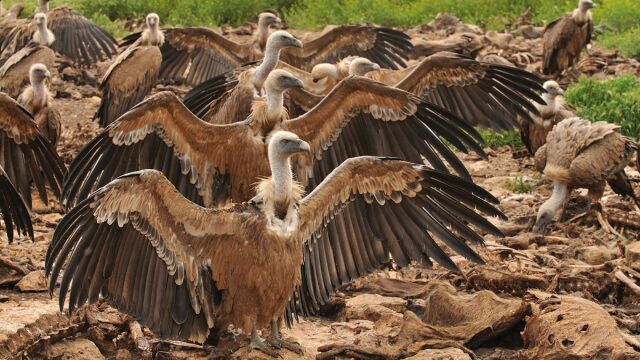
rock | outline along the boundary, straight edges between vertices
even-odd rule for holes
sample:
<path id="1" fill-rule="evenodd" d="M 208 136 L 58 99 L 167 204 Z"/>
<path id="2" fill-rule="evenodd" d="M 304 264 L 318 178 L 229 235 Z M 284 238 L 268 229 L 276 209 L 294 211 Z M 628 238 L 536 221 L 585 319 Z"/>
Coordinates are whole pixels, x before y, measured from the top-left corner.
<path id="1" fill-rule="evenodd" d="M 588 264 L 593 265 L 599 265 L 612 260 L 618 257 L 617 251 L 610 249 L 605 246 L 599 245 L 601 246 L 590 246 L 578 249 L 577 252 L 577 258 L 583 261 Z"/>
<path id="2" fill-rule="evenodd" d="M 36 292 L 47 291 L 47 283 L 45 278 L 44 271 L 33 271 L 22 278 L 16 285 L 17 289 L 22 292 Z"/>
<path id="3" fill-rule="evenodd" d="M 49 346 L 46 350 L 45 354 L 48 358 L 62 360 L 93 360 L 104 359 L 104 357 L 94 343 L 86 339 L 79 338 L 73 340 L 60 342 Z"/>
<path id="4" fill-rule="evenodd" d="M 375 294 L 361 294 L 347 300 L 346 303 L 347 311 L 351 308 L 362 306 L 370 306 L 377 305 L 385 307 L 393 311 L 401 313 L 405 311 L 406 306 L 406 302 L 404 299 L 397 297 L 387 297 Z"/>
<path id="5" fill-rule="evenodd" d="M 637 270 L 640 270 L 640 242 L 633 242 L 626 246 L 625 254 L 625 258 L 627 265 Z"/>
<path id="6" fill-rule="evenodd" d="M 118 360 L 132 360 L 133 358 L 131 352 L 125 349 L 118 349 L 115 354 L 115 359 Z"/>
<path id="7" fill-rule="evenodd" d="M 443 349 L 429 349 L 421 351 L 415 355 L 410 357 L 406 358 L 406 360 L 471 360 L 471 357 L 466 353 L 460 349 L 454 348 L 447 348 Z"/>
<path id="8" fill-rule="evenodd" d="M 81 79 L 82 75 L 81 71 L 80 70 L 73 67 L 67 67 L 62 71 L 61 76 L 61 78 L 65 81 L 73 82 L 77 82 Z"/>

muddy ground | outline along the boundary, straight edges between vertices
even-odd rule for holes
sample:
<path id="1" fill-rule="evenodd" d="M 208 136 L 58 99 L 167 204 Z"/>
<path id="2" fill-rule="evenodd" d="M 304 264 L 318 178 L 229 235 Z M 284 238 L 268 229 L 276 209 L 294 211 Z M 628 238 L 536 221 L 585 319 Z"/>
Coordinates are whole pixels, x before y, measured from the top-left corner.
<path id="1" fill-rule="evenodd" d="M 586 203 L 585 192 L 574 192 L 569 209 L 569 220 L 555 225 L 547 237 L 529 233 L 538 207 L 551 193 L 550 185 L 534 170 L 532 159 L 507 148 L 487 149 L 488 159 L 460 154 L 476 181 L 500 199 L 500 208 L 510 217 L 507 222 L 492 219 L 508 235 L 503 239 L 485 236 L 486 246 L 477 249 L 486 261 L 485 265 L 472 264 L 458 256 L 453 256 L 462 273 L 453 273 L 438 266 L 428 269 L 419 266 L 397 269 L 392 265 L 342 288 L 323 317 L 302 319 L 283 334 L 300 343 L 305 350 L 304 358 L 411 359 L 523 359 L 640 358 L 640 286 L 640 215 L 629 200 L 620 198 L 608 190 L 603 199 L 603 208 L 619 234 L 609 234 L 601 229 L 593 214 L 582 215 Z M 57 204 L 41 204 L 34 198 L 35 240 L 18 239 L 10 246 L 0 228 L 0 258 L 8 262 L 0 266 L 0 358 L 113 359 L 156 358 L 160 359 L 215 358 L 259 359 L 266 357 L 246 347 L 247 337 L 228 335 L 215 350 L 198 345 L 158 339 L 149 331 L 103 303 L 83 308 L 71 317 L 58 312 L 57 296 L 52 300 L 46 292 L 43 273 L 45 252 L 55 227 L 62 215 Z M 532 71 L 539 71 L 541 52 L 540 29 L 528 25 L 526 17 L 514 21 L 511 33 L 484 33 L 475 27 L 443 17 L 427 25 L 407 30 L 423 55 L 434 50 L 433 40 L 448 39 L 439 43 L 489 60 L 497 56 Z M 68 163 L 81 147 L 100 130 L 91 120 L 100 101 L 95 81 L 108 64 L 87 72 L 60 68 L 51 85 L 56 92 L 55 105 L 62 114 L 64 130 L 58 151 Z M 594 47 L 578 67 L 583 74 L 603 77 L 624 73 L 638 74 L 638 61 L 625 59 L 613 51 Z M 234 38 L 245 39 L 252 27 L 225 30 Z M 516 193 L 515 182 L 527 183 L 528 192 Z M 301 357 L 283 349 L 280 354 L 287 360 Z M 637 180 L 640 176 L 636 169 L 627 168 L 628 175 Z M 573 78 L 565 75 L 560 82 L 566 85 Z M 186 89 L 169 87 L 181 93 Z"/>

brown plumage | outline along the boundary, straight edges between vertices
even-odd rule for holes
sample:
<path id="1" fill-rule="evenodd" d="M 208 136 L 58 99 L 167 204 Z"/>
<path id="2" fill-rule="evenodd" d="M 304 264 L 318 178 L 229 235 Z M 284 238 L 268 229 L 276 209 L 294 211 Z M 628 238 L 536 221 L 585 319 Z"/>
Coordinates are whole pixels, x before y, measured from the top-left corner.
<path id="1" fill-rule="evenodd" d="M 4 224 L 9 242 L 10 244 L 13 240 L 14 234 L 14 228 L 19 235 L 27 235 L 33 240 L 33 230 L 29 212 L 21 197 L 9 179 L 8 176 L 0 165 L 0 211 Z"/>
<path id="2" fill-rule="evenodd" d="M 143 33 L 136 43 L 127 49 L 116 58 L 103 77 L 99 87 L 102 92 L 101 103 L 94 117 L 101 126 L 105 127 L 144 99 L 156 84 L 162 61 L 162 55 L 159 48 L 164 42 L 164 36 L 159 29 L 159 19 L 157 15 L 152 13 L 147 16 L 146 20 L 148 28 Z"/>
<path id="3" fill-rule="evenodd" d="M 591 0 L 579 0 L 579 7 L 571 13 L 557 19 L 546 26 L 544 33 L 543 74 L 556 75 L 573 66 L 578 62 L 582 50 L 591 42 L 593 30 L 593 21 L 590 9 L 596 7 Z"/>
<path id="4" fill-rule="evenodd" d="M 55 61 L 55 54 L 52 49 L 46 46 L 30 43 L 30 44 L 8 58 L 0 68 L 0 91 L 5 92 L 14 97 L 18 96 L 23 88 L 29 83 L 29 72 L 31 67 L 35 64 L 42 64 L 49 68 L 53 68 Z"/>
<path id="5" fill-rule="evenodd" d="M 50 0 L 39 0 L 39 6 L 32 18 L 18 21 L 18 23 L 4 39 L 1 47 L 3 52 L 8 51 L 14 52 L 18 51 L 32 40 L 34 34 L 39 31 L 38 25 L 33 21 L 39 13 L 45 15 L 48 21 L 44 27 L 56 38 L 55 42 L 50 43 L 51 48 L 57 53 L 64 55 L 77 64 L 83 66 L 91 66 L 100 61 L 107 60 L 117 53 L 117 42 L 108 32 L 86 18 L 76 11 L 67 7 L 60 7 L 50 10 L 48 4 Z"/>
<path id="6" fill-rule="evenodd" d="M 178 28 L 164 29 L 168 41 L 162 49 L 163 56 L 162 79 L 197 84 L 222 75 L 238 67 L 262 59 L 265 45 L 258 46 L 268 31 L 268 25 L 259 27 L 258 35 L 253 42 L 238 44 L 207 28 Z M 367 57 L 384 67 L 397 68 L 405 65 L 404 61 L 412 48 L 407 36 L 403 33 L 395 30 L 368 26 L 339 26 L 306 43 L 303 49 L 291 48 L 283 51 L 282 59 L 289 64 L 308 71 L 316 64 L 327 62 L 332 63 L 351 55 Z M 122 45 L 133 43 L 139 36 L 139 32 L 125 38 Z"/>
<path id="7" fill-rule="evenodd" d="M 435 40 L 428 40 L 416 39 L 412 41 L 414 46 L 412 56 L 412 58 L 418 59 L 422 57 L 430 56 L 442 52 L 451 52 L 470 56 L 474 56 L 485 47 L 482 36 L 475 34 L 466 32 L 464 33 L 457 33 L 443 39 Z"/>
<path id="8" fill-rule="evenodd" d="M 50 144 L 39 131 L 37 126 L 30 113 L 5 93 L 0 93 L 0 165 L 6 172 L 11 183 L 15 186 L 29 207 L 31 203 L 31 183 L 34 185 L 44 203 L 48 202 L 46 187 L 47 184 L 56 196 L 60 196 L 65 169 L 64 164 Z"/>
<path id="9" fill-rule="evenodd" d="M 0 44 L 2 44 L 7 35 L 10 33 L 21 20 L 17 19 L 24 9 L 24 5 L 19 3 L 13 5 L 0 19 Z"/>
<path id="10" fill-rule="evenodd" d="M 51 78 L 51 75 L 46 66 L 42 64 L 34 64 L 30 69 L 30 80 L 31 84 L 25 89 L 17 99 L 18 103 L 31 113 L 42 135 L 49 140 L 55 150 L 61 134 L 61 122 L 59 112 L 52 107 L 53 98 L 48 89 L 45 83 L 46 79 Z"/>
<path id="11" fill-rule="evenodd" d="M 424 166 L 385 158 L 361 157 L 348 160 L 335 170 L 311 193 L 303 197 L 291 174 L 293 157 L 314 147 L 289 132 L 276 132 L 269 141 L 268 155 L 272 176 L 257 185 L 257 195 L 249 202 L 218 209 L 201 208 L 185 199 L 161 173 L 151 170 L 128 174 L 100 189 L 66 215 L 56 230 L 46 256 L 46 271 L 50 278 L 50 291 L 54 290 L 62 266 L 67 263 L 60 287 L 60 309 L 70 289 L 69 311 L 87 302 L 96 302 L 100 294 L 117 308 L 134 316 L 162 336 L 204 342 L 212 330 L 225 330 L 229 324 L 252 334 L 252 345 L 269 354 L 278 355 L 258 337 L 256 331 L 273 324 L 282 314 L 306 270 L 340 272 L 338 249 L 333 252 L 314 237 L 327 224 L 338 218 L 342 210 L 353 206 L 352 198 L 366 200 L 375 208 L 384 209 L 402 204 L 413 207 L 409 219 L 421 219 L 416 226 L 408 220 L 400 227 L 411 233 L 415 230 L 421 234 L 412 240 L 424 262 L 432 258 L 450 268 L 456 265 L 434 240 L 438 239 L 458 253 L 476 262 L 483 261 L 465 241 L 483 241 L 469 226 L 488 227 L 496 234 L 501 233 L 473 209 L 489 215 L 502 215 L 488 202 L 496 202 L 491 195 L 469 182 Z M 390 255 L 383 247 L 400 248 L 408 239 L 399 240 L 385 233 L 377 250 L 388 260 Z M 317 262 L 303 262 L 303 247 L 312 246 L 327 257 Z M 354 237 L 342 236 L 345 246 L 358 246 Z M 435 222 L 441 226 L 429 227 Z"/>
<path id="12" fill-rule="evenodd" d="M 564 102 L 563 96 L 564 92 L 557 82 L 553 81 L 547 81 L 543 86 L 546 91 L 542 96 L 545 101 L 545 105 L 535 104 L 541 116 L 533 116 L 534 124 L 519 117 L 520 130 L 521 138 L 525 146 L 531 155 L 534 156 L 538 149 L 546 143 L 548 134 L 556 124 L 565 119 L 575 116 L 575 110 L 569 105 Z"/>
<path id="13" fill-rule="evenodd" d="M 575 117 L 560 121 L 548 135 L 547 143 L 538 150 L 535 157 L 536 168 L 554 183 L 554 190 L 550 199 L 541 206 L 534 229 L 541 232 L 553 221 L 553 217 L 564 204 L 572 189 L 585 188 L 589 190 L 589 196 L 593 203 L 598 203 L 608 181 L 615 192 L 634 198 L 638 202 L 623 169 L 629 164 L 637 148 L 636 142 L 620 134 L 618 125 L 601 122 L 592 123 Z"/>

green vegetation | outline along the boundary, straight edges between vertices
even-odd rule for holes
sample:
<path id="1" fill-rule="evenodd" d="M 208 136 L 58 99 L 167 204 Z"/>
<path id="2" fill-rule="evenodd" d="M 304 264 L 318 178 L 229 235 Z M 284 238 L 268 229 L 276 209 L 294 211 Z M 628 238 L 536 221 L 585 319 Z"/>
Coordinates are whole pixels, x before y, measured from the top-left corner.
<path id="1" fill-rule="evenodd" d="M 566 94 L 566 100 L 576 108 L 578 116 L 589 120 L 613 122 L 621 125 L 623 134 L 636 138 L 640 138 L 640 82 L 635 76 L 627 75 L 604 81 L 584 77 L 576 84 L 569 88 Z"/>
<path id="2" fill-rule="evenodd" d="M 524 147 L 519 133 L 513 131 L 509 132 L 505 131 L 497 132 L 493 130 L 489 129 L 477 129 L 480 134 L 484 140 L 485 143 L 484 146 L 494 149 L 505 146 L 509 146 L 514 149 L 523 149 Z"/>
<path id="3" fill-rule="evenodd" d="M 532 191 L 534 186 L 531 182 L 527 181 L 521 176 L 516 176 L 514 179 L 508 180 L 505 184 L 506 189 L 512 192 L 520 194 L 524 193 L 528 193 Z"/>
<path id="4" fill-rule="evenodd" d="M 340 24 L 369 22 L 391 26 L 413 26 L 429 22 L 440 12 L 447 12 L 455 15 L 467 22 L 489 29 L 501 30 L 511 21 L 528 9 L 532 10 L 533 21 L 542 25 L 575 8 L 578 0 L 339 0 L 327 1 L 305 0 L 212 0 L 208 1 L 190 0 L 52 0 L 51 6 L 70 5 L 118 35 L 122 30 L 122 24 L 108 25 L 110 21 L 144 17 L 149 12 L 157 12 L 165 24 L 189 26 L 214 26 L 225 23 L 236 25 L 252 19 L 263 9 L 277 9 L 294 28 L 318 29 L 330 24 Z M 596 0 L 598 7 L 594 12 L 596 24 L 602 24 L 598 28 L 599 39 L 606 46 L 618 49 L 628 56 L 640 56 L 640 44 L 637 40 L 640 33 L 640 8 L 636 0 Z M 32 13 L 36 0 L 8 0 L 7 6 L 20 1 L 27 4 L 26 14 Z"/>

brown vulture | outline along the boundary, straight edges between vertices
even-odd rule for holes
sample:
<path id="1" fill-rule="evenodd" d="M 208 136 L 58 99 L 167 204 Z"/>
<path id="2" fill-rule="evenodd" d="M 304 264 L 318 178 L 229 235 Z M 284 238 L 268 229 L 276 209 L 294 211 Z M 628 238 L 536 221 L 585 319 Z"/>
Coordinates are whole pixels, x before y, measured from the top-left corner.
<path id="1" fill-rule="evenodd" d="M 575 116 L 575 110 L 569 105 L 564 102 L 563 96 L 564 92 L 557 82 L 553 81 L 546 81 L 543 86 L 546 91 L 542 96 L 545 102 L 545 105 L 535 105 L 539 110 L 540 116 L 533 116 L 535 122 L 531 123 L 521 118 L 519 120 L 521 129 L 520 132 L 523 143 L 531 155 L 534 156 L 537 150 L 546 143 L 547 135 L 556 124 L 565 119 Z"/>
<path id="2" fill-rule="evenodd" d="M 31 184 L 33 183 L 42 201 L 46 204 L 48 200 L 46 185 L 48 185 L 58 199 L 61 193 L 63 178 L 66 170 L 63 163 L 49 142 L 40 132 L 36 123 L 30 113 L 5 93 L 0 93 L 0 165 L 27 204 L 31 207 Z"/>
<path id="3" fill-rule="evenodd" d="M 468 146 L 481 153 L 480 136 L 460 119 L 442 109 L 405 92 L 362 77 L 350 77 L 344 80 L 310 111 L 294 119 L 288 119 L 287 112 L 283 105 L 285 89 L 302 88 L 302 82 L 283 70 L 278 69 L 271 72 L 265 85 L 267 97 L 254 97 L 250 116 L 245 120 L 231 124 L 208 124 L 192 114 L 173 93 L 165 92 L 154 95 L 113 123 L 82 149 L 72 163 L 64 191 L 67 204 L 71 205 L 85 198 L 91 192 L 126 172 L 149 168 L 160 170 L 189 198 L 206 206 L 223 205 L 228 201 L 239 202 L 248 200 L 252 192 L 251 186 L 259 176 L 269 176 L 266 156 L 266 141 L 273 131 L 281 129 L 293 132 L 312 144 L 314 158 L 321 159 L 329 171 L 348 158 L 357 155 L 392 155 L 420 163 L 424 155 L 438 170 L 448 171 L 438 153 L 459 173 L 469 177 L 464 166 L 438 136 L 445 138 L 453 145 L 466 152 Z M 311 159 L 299 158 L 296 163 L 296 173 L 300 181 L 306 183 L 311 173 Z M 340 136 L 342 129 L 359 129 L 373 128 L 371 136 L 357 140 Z M 339 147 L 326 158 L 323 153 L 332 148 L 332 144 Z"/>
<path id="4" fill-rule="evenodd" d="M 162 337 L 185 339 L 201 343 L 232 324 L 251 336 L 251 346 L 274 357 L 279 355 L 272 347 L 298 349 L 295 343 L 285 342 L 279 335 L 277 322 L 297 287 L 303 280 L 305 269 L 339 273 L 347 251 L 354 249 L 364 254 L 363 273 L 371 273 L 377 258 L 389 259 L 404 249 L 410 251 L 411 258 L 431 265 L 431 258 L 450 269 L 457 266 L 434 240 L 437 239 L 457 253 L 475 262 L 482 263 L 482 259 L 466 242 L 482 243 L 482 237 L 472 228 L 487 229 L 498 236 L 501 232 L 483 217 L 503 215 L 490 204 L 496 201 L 491 194 L 463 179 L 425 166 L 388 158 L 359 157 L 346 160 L 310 193 L 305 196 L 301 185 L 292 178 L 296 157 L 312 155 L 319 144 L 307 143 L 292 133 L 280 131 L 272 134 L 262 153 L 271 175 L 258 183 L 250 200 L 219 209 L 202 208 L 183 197 L 162 173 L 154 170 L 145 170 L 124 175 L 95 192 L 66 215 L 57 228 L 46 255 L 46 274 L 50 277 L 49 288 L 52 295 L 62 268 L 66 265 L 60 284 L 59 301 L 61 311 L 69 292 L 69 313 L 86 302 L 95 303 L 100 295 L 117 308 L 137 318 Z M 384 223 L 376 223 L 382 230 L 378 239 L 363 239 L 346 235 L 340 237 L 344 248 L 330 248 L 328 244 L 319 244 L 317 236 L 345 210 L 356 205 L 355 199 L 361 200 L 366 208 L 384 210 L 405 205 L 408 212 L 403 221 L 388 228 Z M 311 242 L 323 257 L 317 261 L 304 261 L 304 249 Z M 265 343 L 258 335 L 258 331 L 271 325 L 273 336 Z M 122 140 L 137 140 L 143 133 L 139 132 Z M 390 233 L 393 228 L 405 236 L 396 238 Z M 218 153 L 230 152 L 231 148 L 223 148 Z"/>
<path id="5" fill-rule="evenodd" d="M 591 122 L 574 117 L 562 121 L 555 126 L 548 135 L 547 143 L 536 152 L 535 161 L 537 170 L 544 173 L 545 177 L 552 181 L 554 185 L 552 196 L 539 208 L 537 219 L 533 231 L 542 232 L 552 223 L 557 212 L 565 205 L 571 190 L 578 188 L 585 188 L 589 190 L 588 195 L 591 200 L 591 205 L 595 205 L 598 219 L 603 228 L 609 232 L 615 232 L 602 213 L 602 209 L 599 203 L 608 181 L 613 191 L 621 195 L 630 197 L 640 206 L 640 200 L 635 196 L 633 188 L 626 176 L 624 168 L 631 162 L 633 155 L 637 149 L 636 141 L 621 135 L 618 131 L 621 126 L 604 122 Z"/>
<path id="6" fill-rule="evenodd" d="M 55 54 L 53 50 L 47 46 L 32 42 L 8 58 L 0 68 L 0 91 L 5 92 L 13 97 L 17 97 L 21 91 L 30 81 L 30 70 L 33 65 L 38 64 L 43 64 L 49 69 L 53 68 L 55 64 Z"/>
<path id="7" fill-rule="evenodd" d="M 52 145 L 54 149 L 56 148 L 61 134 L 61 126 L 60 115 L 58 111 L 52 107 L 53 98 L 44 81 L 52 76 L 44 64 L 34 64 L 30 69 L 30 85 L 22 92 L 16 101 L 31 113 L 41 133 Z"/>
<path id="8" fill-rule="evenodd" d="M 56 41 L 50 44 L 51 48 L 56 52 L 65 56 L 78 65 L 87 67 L 108 59 L 117 53 L 117 42 L 107 31 L 101 28 L 74 10 L 67 7 L 60 7 L 49 10 L 49 0 L 39 0 L 39 6 L 33 18 L 41 14 L 45 14 L 48 21 L 46 25 L 47 30 L 55 37 Z M 14 52 L 18 51 L 28 44 L 36 34 L 42 32 L 30 18 L 19 22 L 4 39 L 1 47 L 3 54 L 7 51 Z"/>
<path id="9" fill-rule="evenodd" d="M 263 51 L 253 42 L 238 44 L 207 28 L 171 28 L 163 30 L 167 40 L 162 48 L 163 62 L 160 78 L 164 80 L 171 80 L 195 85 L 224 74 L 248 63 L 260 60 L 263 56 Z M 280 58 L 291 65 L 309 72 L 318 63 L 333 63 L 345 57 L 354 55 L 369 58 L 383 67 L 395 69 L 406 65 L 404 61 L 411 51 L 412 46 L 407 35 L 399 31 L 378 27 L 354 25 L 355 26 L 339 26 L 306 43 L 304 48 L 291 48 L 283 50 Z M 121 45 L 126 46 L 134 42 L 140 35 L 136 33 L 125 38 Z M 263 32 L 259 30 L 258 35 L 262 37 Z"/>
<path id="10" fill-rule="evenodd" d="M 384 69 L 367 72 L 364 76 L 415 94 L 432 103 L 441 106 L 467 121 L 469 125 L 502 130 L 511 130 L 519 128 L 518 117 L 522 117 L 533 124 L 530 112 L 538 116 L 538 111 L 533 102 L 543 104 L 544 100 L 537 94 L 544 91 L 539 77 L 526 71 L 517 68 L 480 62 L 466 56 L 447 52 L 442 52 L 426 58 L 414 66 L 399 70 Z"/>
<path id="11" fill-rule="evenodd" d="M 561 17 L 548 24 L 544 30 L 543 55 L 543 73 L 550 75 L 558 75 L 576 64 L 579 60 L 581 52 L 592 41 L 593 23 L 591 9 L 597 6 L 590 0 L 579 0 L 579 7 L 572 12 Z"/>
<path id="12" fill-rule="evenodd" d="M 23 200 L 9 179 L 5 171 L 0 166 L 0 211 L 7 235 L 9 243 L 13 242 L 14 232 L 14 227 L 19 235 L 27 235 L 33 240 L 33 230 L 29 212 Z"/>

